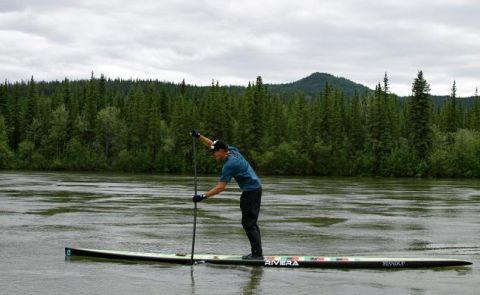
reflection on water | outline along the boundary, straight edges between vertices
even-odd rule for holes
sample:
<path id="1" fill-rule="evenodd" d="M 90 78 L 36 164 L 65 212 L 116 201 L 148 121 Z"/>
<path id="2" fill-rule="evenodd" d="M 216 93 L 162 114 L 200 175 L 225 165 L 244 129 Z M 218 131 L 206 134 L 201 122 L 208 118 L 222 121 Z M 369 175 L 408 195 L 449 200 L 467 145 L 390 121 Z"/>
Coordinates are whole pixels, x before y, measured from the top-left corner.
<path id="1" fill-rule="evenodd" d="M 480 223 L 480 182 L 475 180 L 373 179 L 343 178 L 263 178 L 264 191 L 260 221 L 265 254 L 354 256 L 435 257 L 450 257 L 473 261 L 473 267 L 458 269 L 402 271 L 392 274 L 383 271 L 289 270 L 201 265 L 191 267 L 140 263 L 116 263 L 86 259 L 64 264 L 63 250 L 65 246 L 169 253 L 190 252 L 192 233 L 192 178 L 183 176 L 117 175 L 78 173 L 16 173 L 2 172 L 0 176 L 0 275 L 6 294 L 48 294 L 70 290 L 69 294 L 114 293 L 119 294 L 158 293 L 166 290 L 173 294 L 269 294 L 316 293 L 320 286 L 325 293 L 343 293 L 436 294 L 475 294 L 479 269 L 480 246 L 478 227 Z M 249 246 L 240 224 L 239 193 L 232 184 L 226 192 L 199 204 L 198 211 L 195 253 L 242 254 L 248 252 Z M 216 177 L 199 178 L 199 191 L 205 191 L 216 181 Z M 13 284 L 19 276 L 29 283 Z"/>
<path id="2" fill-rule="evenodd" d="M 233 270 L 238 273 L 240 288 L 241 292 L 234 292 L 237 293 L 241 293 L 247 295 L 264 294 L 261 284 L 264 271 L 264 267 L 255 267 L 233 266 L 229 266 L 213 265 L 209 266 L 216 269 L 220 271 L 229 272 Z M 195 271 L 201 271 L 203 270 L 198 268 L 202 266 L 190 266 L 191 290 L 191 294 L 202 294 L 201 292 L 197 293 L 198 286 L 196 284 Z M 212 286 L 213 292 L 222 290 L 226 290 L 229 283 L 231 283 L 227 281 L 223 281 L 221 286 Z"/>
<path id="3" fill-rule="evenodd" d="M 252 267 L 250 271 L 250 278 L 243 288 L 243 294 L 245 295 L 262 294 L 262 290 L 260 286 L 260 282 L 261 282 L 264 270 L 264 268 L 262 267 Z"/>

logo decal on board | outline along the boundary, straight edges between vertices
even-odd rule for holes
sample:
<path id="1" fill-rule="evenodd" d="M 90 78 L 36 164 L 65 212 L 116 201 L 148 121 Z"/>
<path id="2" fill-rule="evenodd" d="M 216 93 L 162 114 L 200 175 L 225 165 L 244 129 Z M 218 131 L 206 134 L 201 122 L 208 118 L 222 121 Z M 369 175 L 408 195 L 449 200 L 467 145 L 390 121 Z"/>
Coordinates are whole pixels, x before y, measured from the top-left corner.
<path id="1" fill-rule="evenodd" d="M 299 266 L 298 262 L 297 261 L 287 260 L 265 260 L 265 266 Z"/>

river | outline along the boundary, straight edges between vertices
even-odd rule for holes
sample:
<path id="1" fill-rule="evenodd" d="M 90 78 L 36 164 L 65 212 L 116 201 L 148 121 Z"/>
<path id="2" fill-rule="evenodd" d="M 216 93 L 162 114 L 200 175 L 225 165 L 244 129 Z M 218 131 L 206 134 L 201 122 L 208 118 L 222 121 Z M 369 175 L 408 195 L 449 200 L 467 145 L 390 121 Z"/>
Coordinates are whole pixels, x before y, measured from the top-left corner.
<path id="1" fill-rule="evenodd" d="M 340 178 L 263 177 L 262 209 L 259 221 L 266 255 L 279 254 L 331 256 L 446 257 L 472 261 L 472 266 L 431 269 L 377 270 L 296 269 L 263 268 L 240 266 L 219 266 L 204 264 L 193 266 L 86 259 L 64 259 L 64 247 L 76 247 L 168 253 L 190 252 L 192 238 L 193 206 L 191 199 L 193 192 L 193 177 L 164 175 L 17 172 L 3 171 L 0 175 L 0 294 L 292 294 L 477 294 L 480 281 L 480 180 L 464 180 Z M 195 252 L 214 254 L 248 254 L 249 246 L 240 224 L 239 191 L 233 182 L 224 193 L 199 204 Z M 199 177 L 199 191 L 203 192 L 215 184 L 216 177 Z"/>

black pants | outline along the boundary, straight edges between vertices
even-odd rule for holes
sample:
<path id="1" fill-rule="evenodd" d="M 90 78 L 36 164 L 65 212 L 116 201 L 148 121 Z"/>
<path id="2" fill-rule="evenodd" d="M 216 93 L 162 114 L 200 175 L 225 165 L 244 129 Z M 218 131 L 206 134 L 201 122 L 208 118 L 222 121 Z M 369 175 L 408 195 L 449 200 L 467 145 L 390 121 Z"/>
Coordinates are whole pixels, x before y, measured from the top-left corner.
<path id="1" fill-rule="evenodd" d="M 260 209 L 262 192 L 261 188 L 251 191 L 246 191 L 242 193 L 240 200 L 240 206 L 242 214 L 242 225 L 250 242 L 251 248 L 251 253 L 255 256 L 259 256 L 263 254 L 260 231 L 257 222 Z"/>

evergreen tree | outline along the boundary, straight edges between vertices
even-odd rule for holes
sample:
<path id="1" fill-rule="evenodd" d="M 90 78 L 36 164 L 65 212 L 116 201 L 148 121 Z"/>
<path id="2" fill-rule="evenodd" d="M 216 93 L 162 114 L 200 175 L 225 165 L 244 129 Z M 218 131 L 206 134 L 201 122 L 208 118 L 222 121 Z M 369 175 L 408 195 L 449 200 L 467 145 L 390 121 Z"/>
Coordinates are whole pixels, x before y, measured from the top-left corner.
<path id="1" fill-rule="evenodd" d="M 228 142 L 231 123 L 231 119 L 228 111 L 229 101 L 220 87 L 218 82 L 212 81 L 211 86 L 201 99 L 201 105 L 200 112 L 202 118 L 209 118 L 203 127 L 210 132 L 211 136 Z"/>
<path id="2" fill-rule="evenodd" d="M 191 100 L 186 99 L 184 96 L 180 96 L 173 104 L 170 123 L 170 131 L 174 134 L 172 147 L 176 152 L 176 166 L 170 168 L 172 172 L 180 172 L 189 171 L 191 168 L 190 161 L 186 161 L 190 159 L 191 153 L 191 139 L 187 136 L 182 136 L 182 134 L 187 134 L 194 126 L 198 126 L 198 122 L 195 118 L 198 110 Z"/>
<path id="3" fill-rule="evenodd" d="M 27 105 L 26 122 L 27 126 L 30 126 L 35 116 L 38 97 L 38 92 L 36 84 L 34 80 L 34 77 L 32 76 L 28 86 L 29 86 L 29 89 L 27 99 Z"/>
<path id="4" fill-rule="evenodd" d="M 7 101 L 8 87 L 8 83 L 6 80 L 4 84 L 0 84 L 0 115 L 2 115 L 6 116 L 8 112 L 7 109 Z"/>
<path id="5" fill-rule="evenodd" d="M 52 119 L 48 137 L 48 143 L 51 149 L 50 151 L 47 151 L 47 154 L 51 154 L 55 155 L 55 158 L 58 159 L 62 156 L 66 146 L 67 140 L 67 133 L 68 113 L 63 104 L 58 107 L 52 113 Z"/>
<path id="6" fill-rule="evenodd" d="M 455 132 L 458 128 L 458 111 L 457 102 L 456 91 L 457 91 L 456 87 L 456 83 L 454 80 L 453 83 L 451 91 L 450 99 L 446 104 L 444 111 L 445 115 L 444 116 L 443 126 L 443 130 L 447 132 Z"/>
<path id="7" fill-rule="evenodd" d="M 37 101 L 37 105 L 34 118 L 27 131 L 27 140 L 33 145 L 35 149 L 39 150 L 44 148 L 44 146 L 48 140 L 46 139 L 52 123 L 52 105 L 50 97 L 40 97 Z M 51 155 L 55 155 L 54 151 Z"/>
<path id="8" fill-rule="evenodd" d="M 84 110 L 85 116 L 87 120 L 88 124 L 89 134 L 90 132 L 89 139 L 92 143 L 94 139 L 94 135 L 97 113 L 97 107 L 98 93 L 96 85 L 96 81 L 92 72 L 90 80 L 88 84 L 88 88 Z"/>
<path id="9" fill-rule="evenodd" d="M 142 150 L 146 149 L 145 140 L 147 136 L 148 124 L 147 118 L 148 114 L 148 108 L 149 108 L 146 95 L 141 86 L 137 84 L 133 87 L 133 92 L 130 98 L 131 100 L 129 104 L 131 108 L 127 110 L 128 114 L 129 121 L 128 121 L 130 133 L 129 134 L 130 147 L 134 149 Z"/>
<path id="10" fill-rule="evenodd" d="M 272 97 L 269 103 L 267 120 L 265 130 L 267 130 L 267 135 L 263 137 L 262 145 L 266 147 L 270 147 L 278 145 L 284 141 L 286 137 L 287 123 L 285 112 L 284 105 L 279 97 Z M 313 136 L 310 138 L 304 140 L 314 139 Z M 308 116 L 312 119 L 312 113 Z"/>
<path id="11" fill-rule="evenodd" d="M 474 100 L 473 105 L 471 112 L 470 129 L 478 131 L 480 131 L 480 98 L 478 94 L 478 88 L 476 88 L 475 93 L 473 99 Z"/>
<path id="12" fill-rule="evenodd" d="M 20 87 L 19 83 L 15 83 L 12 97 L 8 102 L 7 130 L 9 138 L 10 145 L 14 151 L 16 151 L 20 142 L 22 138 L 22 124 L 20 98 Z"/>
<path id="13" fill-rule="evenodd" d="M 430 126 L 430 89 L 429 85 L 423 76 L 423 72 L 419 71 L 417 76 L 412 85 L 412 97 L 410 98 L 409 128 L 410 132 L 409 133 L 410 144 L 414 151 L 418 159 L 423 160 L 427 158 L 432 139 L 432 132 Z"/>
<path id="14" fill-rule="evenodd" d="M 377 86 L 371 100 L 369 112 L 369 139 L 372 155 L 373 156 L 372 171 L 375 175 L 381 175 L 382 173 L 383 165 L 387 157 L 390 153 L 393 147 L 393 141 L 391 131 L 391 124 L 392 120 L 390 112 L 386 93 L 388 93 L 388 83 L 384 83 L 384 89 L 379 83 Z"/>
<path id="15" fill-rule="evenodd" d="M 348 137 L 352 143 L 352 147 L 357 154 L 363 152 L 366 134 L 365 126 L 366 126 L 365 114 L 365 110 L 363 110 L 362 105 L 361 99 L 358 93 L 356 91 L 352 97 L 350 111 L 350 127 L 347 129 L 349 130 Z"/>
<path id="16" fill-rule="evenodd" d="M 263 83 L 261 76 L 258 76 L 254 85 L 252 95 L 253 95 L 252 100 L 253 103 L 251 111 L 252 113 L 251 115 L 253 127 L 253 133 L 254 131 L 253 137 L 255 145 L 261 142 L 264 135 L 264 129 L 265 113 L 267 109 L 266 107 L 267 97 L 268 96 L 266 87 Z"/>
<path id="17" fill-rule="evenodd" d="M 0 112 L 0 169 L 3 169 L 8 168 L 11 166 L 11 162 L 13 158 L 13 154 L 8 144 L 8 137 L 7 137 L 5 121 L 3 116 Z"/>
<path id="18" fill-rule="evenodd" d="M 160 154 L 165 143 L 169 138 L 166 122 L 162 118 L 159 104 L 159 100 L 153 100 L 147 114 L 147 123 L 148 121 L 146 143 L 153 170 L 165 171 L 165 165 L 162 163 L 160 168 L 157 163 L 159 159 L 157 158 L 162 156 Z"/>
<path id="19" fill-rule="evenodd" d="M 408 138 L 409 136 L 409 132 L 408 121 L 410 110 L 409 103 L 406 99 L 402 104 L 401 108 L 401 112 L 399 118 L 398 126 L 399 130 L 399 136 L 403 138 Z M 430 117 L 433 117 L 433 114 L 431 112 Z M 430 110 L 434 109 L 430 106 Z"/>
<path id="20" fill-rule="evenodd" d="M 342 93 L 338 90 L 335 91 L 332 113 L 332 123 L 331 127 L 332 133 L 331 132 L 332 139 L 334 144 L 337 144 L 343 141 L 346 130 L 346 125 L 348 125 L 346 113 L 345 98 Z"/>
<path id="21" fill-rule="evenodd" d="M 247 157 L 251 157 L 249 149 L 257 146 L 253 121 L 254 112 L 253 110 L 254 106 L 253 97 L 253 87 L 249 84 L 243 96 L 239 98 L 236 108 L 238 110 L 236 119 L 234 125 L 235 132 L 234 133 L 235 137 L 233 142 L 244 152 Z"/>
<path id="22" fill-rule="evenodd" d="M 321 138 L 320 138 L 322 130 L 321 131 L 322 121 L 322 100 L 321 93 L 317 92 L 313 98 L 312 103 L 311 101 L 310 107 L 311 115 L 310 113 L 311 123 L 311 132 L 313 137 L 312 140 L 316 143 L 321 141 Z"/>
<path id="23" fill-rule="evenodd" d="M 322 94 L 320 98 L 321 99 L 320 106 L 320 140 L 326 144 L 330 144 L 332 139 L 332 133 L 331 131 L 333 123 L 333 104 L 335 99 L 334 92 L 331 87 L 328 83 L 326 83 Z"/>
<path id="24" fill-rule="evenodd" d="M 288 108 L 289 110 L 289 115 L 287 118 L 288 129 L 287 134 L 285 139 L 293 143 L 295 143 L 297 148 L 301 151 L 305 151 L 307 147 L 304 143 L 308 139 L 307 130 L 308 114 L 307 114 L 305 97 L 304 97 L 303 93 L 298 93 L 292 100 Z"/>
<path id="25" fill-rule="evenodd" d="M 100 110 L 97 116 L 97 134 L 96 138 L 99 140 L 101 147 L 102 145 L 103 156 L 107 159 L 111 158 L 113 154 L 120 152 L 121 150 L 125 148 L 124 144 L 125 140 L 125 128 L 120 118 L 120 110 L 115 107 L 107 107 L 101 110 Z"/>
<path id="26" fill-rule="evenodd" d="M 104 108 L 107 106 L 106 89 L 106 79 L 104 75 L 102 73 L 98 82 L 98 98 L 97 109 L 99 110 Z"/>

